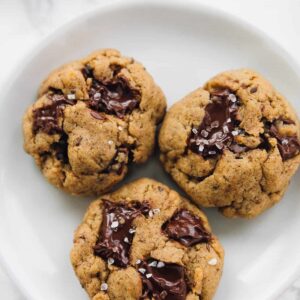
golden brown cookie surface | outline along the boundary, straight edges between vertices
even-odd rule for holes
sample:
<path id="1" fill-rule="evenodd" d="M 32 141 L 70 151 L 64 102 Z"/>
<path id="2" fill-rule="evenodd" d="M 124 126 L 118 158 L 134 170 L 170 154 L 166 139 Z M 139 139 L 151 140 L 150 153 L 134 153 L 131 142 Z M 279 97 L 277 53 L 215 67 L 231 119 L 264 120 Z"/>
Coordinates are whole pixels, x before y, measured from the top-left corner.
<path id="1" fill-rule="evenodd" d="M 174 105 L 166 115 L 160 134 L 159 140 L 161 152 L 161 160 L 165 168 L 177 183 L 196 202 L 204 206 L 212 206 L 219 207 L 223 214 L 230 217 L 238 216 L 250 218 L 259 214 L 279 201 L 282 197 L 292 176 L 297 170 L 300 160 L 299 123 L 297 118 L 285 99 L 260 75 L 248 69 L 243 69 L 232 71 L 224 72 L 214 77 L 201 89 L 196 90 Z"/>
<path id="2" fill-rule="evenodd" d="M 212 298 L 219 282 L 223 265 L 223 250 L 218 240 L 212 233 L 206 217 L 199 209 L 177 193 L 161 183 L 148 179 L 141 179 L 124 186 L 114 193 L 105 195 L 91 204 L 74 236 L 74 244 L 71 254 L 72 264 L 81 284 L 85 288 L 91 299 L 152 299 L 172 299 L 176 300 L 195 299 L 208 300 Z"/>
<path id="3" fill-rule="evenodd" d="M 24 148 L 33 157 L 47 179 L 56 186 L 72 194 L 98 194 L 108 190 L 123 178 L 127 172 L 129 162 L 138 163 L 145 162 L 151 153 L 155 142 L 155 134 L 156 126 L 161 120 L 164 114 L 166 105 L 165 98 L 162 92 L 142 65 L 136 62 L 131 58 L 123 57 L 117 50 L 105 49 L 94 53 L 83 59 L 67 64 L 52 72 L 40 87 L 38 99 L 26 112 L 23 123 L 24 141 Z"/>

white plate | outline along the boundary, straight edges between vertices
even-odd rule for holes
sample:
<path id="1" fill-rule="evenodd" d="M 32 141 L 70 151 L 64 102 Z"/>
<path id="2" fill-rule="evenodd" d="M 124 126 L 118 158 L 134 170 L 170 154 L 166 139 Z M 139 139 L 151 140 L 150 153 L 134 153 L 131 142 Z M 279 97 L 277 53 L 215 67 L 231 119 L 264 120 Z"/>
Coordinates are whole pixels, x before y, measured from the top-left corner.
<path id="1" fill-rule="evenodd" d="M 250 67 L 264 74 L 294 105 L 299 113 L 300 80 L 294 69 L 295 63 L 278 45 L 256 30 L 231 16 L 201 6 L 195 2 L 146 2 L 137 1 L 110 5 L 88 14 L 61 28 L 53 35 L 45 40 L 23 64 L 8 83 L 7 92 L 1 94 L 0 119 L 0 135 L 1 139 L 0 156 L 0 250 L 2 258 L 14 280 L 28 299 L 45 300 L 87 299 L 73 273 L 69 260 L 73 231 L 79 223 L 90 200 L 69 197 L 48 184 L 35 166 L 32 159 L 22 151 L 21 119 L 25 108 L 34 101 L 38 85 L 51 69 L 67 61 L 81 57 L 98 48 L 107 47 L 116 47 L 126 55 L 132 56 L 144 63 L 147 68 L 164 90 L 170 105 L 190 91 L 201 85 L 214 74 L 231 68 Z M 299 172 L 294 178 L 282 202 L 253 221 L 225 219 L 213 209 L 207 211 L 215 233 L 219 236 L 226 250 L 224 275 L 215 299 L 224 300 L 257 300 L 274 299 L 299 275 L 300 265 L 300 200 Z M 132 171 L 125 181 L 142 176 L 152 177 L 172 185 L 171 181 L 163 172 L 156 157 L 151 162 Z"/>

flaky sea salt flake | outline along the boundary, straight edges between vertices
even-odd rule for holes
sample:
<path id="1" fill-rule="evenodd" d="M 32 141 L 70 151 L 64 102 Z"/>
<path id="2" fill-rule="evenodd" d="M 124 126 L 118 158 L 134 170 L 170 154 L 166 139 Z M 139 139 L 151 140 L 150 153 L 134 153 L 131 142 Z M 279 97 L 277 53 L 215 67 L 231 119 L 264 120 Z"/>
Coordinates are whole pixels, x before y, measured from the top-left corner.
<path id="1" fill-rule="evenodd" d="M 119 222 L 117 221 L 113 221 L 110 227 L 113 229 L 118 227 L 119 226 Z"/>
<path id="2" fill-rule="evenodd" d="M 75 100 L 76 99 L 76 95 L 74 94 L 68 94 L 67 97 L 69 100 Z"/>
<path id="3" fill-rule="evenodd" d="M 217 259 L 215 258 L 213 258 L 209 260 L 208 263 L 209 265 L 213 266 L 217 264 Z"/>
<path id="4" fill-rule="evenodd" d="M 158 262 L 157 264 L 157 268 L 163 268 L 165 265 L 165 263 L 163 262 Z"/>
<path id="5" fill-rule="evenodd" d="M 145 274 L 146 270 L 147 269 L 141 268 L 139 268 L 138 271 L 143 274 Z"/>
<path id="6" fill-rule="evenodd" d="M 100 289 L 102 290 L 100 291 L 104 291 L 108 290 L 108 284 L 106 283 L 102 283 Z"/>

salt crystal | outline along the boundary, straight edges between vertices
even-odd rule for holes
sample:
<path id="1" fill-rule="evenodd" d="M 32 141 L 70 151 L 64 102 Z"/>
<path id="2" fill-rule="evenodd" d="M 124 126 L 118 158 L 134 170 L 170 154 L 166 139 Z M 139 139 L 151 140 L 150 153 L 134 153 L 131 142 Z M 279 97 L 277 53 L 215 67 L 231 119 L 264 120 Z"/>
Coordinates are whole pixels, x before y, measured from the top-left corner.
<path id="1" fill-rule="evenodd" d="M 140 264 L 141 262 L 140 258 L 139 260 L 138 258 L 136 261 L 136 264 Z"/>
<path id="2" fill-rule="evenodd" d="M 151 219 L 154 215 L 152 210 L 150 210 L 149 212 L 149 216 Z"/>
<path id="3" fill-rule="evenodd" d="M 106 283 L 102 283 L 100 288 L 102 292 L 103 291 L 106 291 L 108 288 L 108 284 Z"/>
<path id="4" fill-rule="evenodd" d="M 198 149 L 199 149 L 199 152 L 202 152 L 204 150 L 204 146 L 202 145 L 200 145 Z"/>
<path id="5" fill-rule="evenodd" d="M 76 95 L 74 94 L 68 94 L 67 97 L 69 100 L 75 100 L 76 99 Z"/>
<path id="6" fill-rule="evenodd" d="M 232 130 L 232 135 L 235 136 L 237 136 L 239 133 L 239 131 L 235 130 L 233 132 Z"/>
<path id="7" fill-rule="evenodd" d="M 153 260 L 155 261 L 152 261 L 149 265 L 149 266 L 154 267 L 158 266 L 157 265 L 157 261 Z"/>
<path id="8" fill-rule="evenodd" d="M 143 274 L 146 272 L 146 269 L 142 268 L 139 268 L 138 271 Z"/>
<path id="9" fill-rule="evenodd" d="M 198 130 L 195 128 L 193 128 L 192 131 L 195 135 L 196 134 L 198 133 Z"/>
<path id="10" fill-rule="evenodd" d="M 211 155 L 215 155 L 216 153 L 216 151 L 209 151 L 208 154 Z"/>
<path id="11" fill-rule="evenodd" d="M 213 258 L 209 260 L 208 263 L 208 264 L 213 266 L 217 264 L 217 259 L 215 258 Z"/>
<path id="12" fill-rule="evenodd" d="M 132 234 L 136 232 L 137 231 L 133 228 L 130 228 L 129 231 L 130 234 Z"/>
<path id="13" fill-rule="evenodd" d="M 108 258 L 108 264 L 111 265 L 114 263 L 114 259 L 112 258 Z"/>
<path id="14" fill-rule="evenodd" d="M 113 229 L 118 227 L 119 226 L 119 222 L 117 221 L 113 221 L 110 227 L 113 228 Z"/>
<path id="15" fill-rule="evenodd" d="M 124 242 L 129 243 L 129 241 L 128 237 L 125 237 L 124 240 Z"/>
<path id="16" fill-rule="evenodd" d="M 164 262 L 158 262 L 157 264 L 157 268 L 161 268 L 165 266 Z"/>
<path id="17" fill-rule="evenodd" d="M 149 278 L 153 276 L 151 275 L 153 274 L 149 273 L 147 275 L 146 273 L 146 278 Z"/>
<path id="18" fill-rule="evenodd" d="M 286 145 L 290 142 L 286 139 L 283 139 L 282 141 L 282 145 Z"/>
<path id="19" fill-rule="evenodd" d="M 236 102 L 237 100 L 236 96 L 234 94 L 230 94 L 229 93 L 228 98 L 231 102 Z"/>
<path id="20" fill-rule="evenodd" d="M 113 143 L 112 139 L 111 141 L 110 139 L 107 143 L 110 145 L 114 144 Z"/>

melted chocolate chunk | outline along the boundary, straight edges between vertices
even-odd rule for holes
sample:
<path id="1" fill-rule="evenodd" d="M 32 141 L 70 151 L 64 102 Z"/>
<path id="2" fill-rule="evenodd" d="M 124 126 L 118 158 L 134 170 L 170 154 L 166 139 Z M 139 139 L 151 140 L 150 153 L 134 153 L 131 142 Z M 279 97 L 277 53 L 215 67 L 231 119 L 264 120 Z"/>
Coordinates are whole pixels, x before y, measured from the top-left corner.
<path id="1" fill-rule="evenodd" d="M 218 89 L 211 93 L 211 102 L 206 106 L 204 118 L 198 128 L 193 128 L 188 142 L 188 146 L 192 151 L 201 155 L 205 158 L 213 157 L 223 152 L 223 148 L 227 148 L 236 153 L 240 153 L 249 149 L 245 146 L 236 144 L 233 137 L 239 134 L 239 130 L 238 126 L 240 122 L 236 119 L 239 106 L 239 99 L 229 89 Z"/>
<path id="2" fill-rule="evenodd" d="M 195 245 L 199 243 L 209 243 L 211 239 L 211 235 L 205 229 L 202 222 L 199 217 L 194 215 L 188 210 L 182 209 L 174 214 L 171 218 L 163 224 L 162 229 L 165 234 L 170 238 L 175 240 L 188 247 Z"/>
<path id="3" fill-rule="evenodd" d="M 300 142 L 297 137 L 296 135 L 292 136 L 282 136 L 279 132 L 277 128 L 273 123 L 270 127 L 269 131 L 270 135 L 276 138 L 277 142 L 277 146 L 281 155 L 283 161 L 287 160 L 294 157 L 300 153 Z"/>
<path id="4" fill-rule="evenodd" d="M 62 132 L 61 136 L 58 142 L 54 142 L 51 146 L 52 149 L 54 150 L 56 158 L 65 164 L 66 164 L 69 162 L 68 155 L 68 136 L 66 133 Z"/>
<path id="5" fill-rule="evenodd" d="M 96 111 L 103 112 L 110 114 L 116 114 L 119 118 L 123 118 L 127 113 L 129 113 L 139 105 L 138 94 L 135 90 L 130 89 L 127 83 L 122 79 L 117 79 L 112 82 L 105 84 L 97 80 L 93 79 L 93 83 L 89 93 L 90 98 L 89 103 L 90 108 Z"/>
<path id="6" fill-rule="evenodd" d="M 92 84 L 89 93 L 89 107 L 94 110 L 98 112 L 104 112 L 108 114 L 116 114 L 119 118 L 123 118 L 126 114 L 131 113 L 134 109 L 138 107 L 139 103 L 140 95 L 138 91 L 130 88 L 126 80 L 122 78 L 115 78 L 109 82 L 101 82 L 94 77 L 93 71 L 90 67 L 86 66 L 82 71 L 84 78 L 92 78 Z M 120 68 L 114 67 L 114 76 L 118 73 L 119 69 Z"/>
<path id="7" fill-rule="evenodd" d="M 188 292 L 187 278 L 183 267 L 179 265 L 172 263 L 167 263 L 161 262 L 151 259 L 141 262 L 138 266 L 138 270 L 141 275 L 142 280 L 143 284 L 143 294 L 141 299 L 146 299 L 146 298 L 158 300 L 185 300 Z"/>
<path id="8" fill-rule="evenodd" d="M 35 134 L 39 131 L 49 134 L 61 133 L 62 129 L 58 123 L 58 118 L 63 115 L 63 111 L 66 105 L 74 105 L 77 101 L 67 99 L 61 92 L 55 90 L 55 94 L 48 95 L 49 99 L 53 102 L 40 108 L 33 110 L 33 125 L 32 129 Z"/>
<path id="9" fill-rule="evenodd" d="M 97 243 L 94 247 L 94 254 L 104 259 L 110 259 L 114 265 L 121 267 L 126 267 L 129 262 L 129 254 L 134 234 L 134 229 L 132 225 L 133 220 L 138 216 L 142 214 L 147 215 L 150 208 L 147 203 L 133 202 L 128 205 L 121 203 L 115 203 L 107 200 L 103 200 L 104 204 L 102 225 L 101 226 L 99 234 L 100 237 Z"/>

